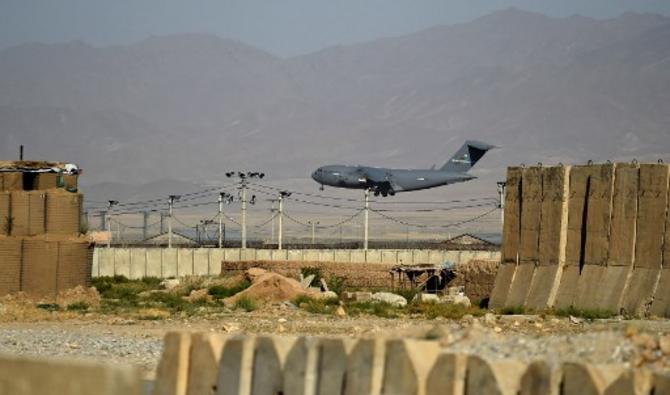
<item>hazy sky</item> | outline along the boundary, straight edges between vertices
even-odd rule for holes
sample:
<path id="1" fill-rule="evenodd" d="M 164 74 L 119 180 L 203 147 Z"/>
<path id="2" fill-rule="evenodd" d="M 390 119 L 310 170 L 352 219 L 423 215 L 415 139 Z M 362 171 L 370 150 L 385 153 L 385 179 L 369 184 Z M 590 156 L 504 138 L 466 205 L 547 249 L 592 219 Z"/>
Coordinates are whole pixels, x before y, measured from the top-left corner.
<path id="1" fill-rule="evenodd" d="M 44 42 L 48 43 L 81 40 L 97 45 L 128 44 L 150 36 L 190 32 L 205 32 L 236 39 L 280 55 L 300 54 L 339 44 L 348 44 L 386 36 L 405 34 L 439 24 L 448 24 L 465 22 L 500 9 L 515 7 L 554 16 L 566 16 L 577 14 L 599 18 L 613 17 L 628 11 L 670 14 L 670 0 L 371 0 L 75 0 L 0 0 L 0 49 L 26 42 Z"/>

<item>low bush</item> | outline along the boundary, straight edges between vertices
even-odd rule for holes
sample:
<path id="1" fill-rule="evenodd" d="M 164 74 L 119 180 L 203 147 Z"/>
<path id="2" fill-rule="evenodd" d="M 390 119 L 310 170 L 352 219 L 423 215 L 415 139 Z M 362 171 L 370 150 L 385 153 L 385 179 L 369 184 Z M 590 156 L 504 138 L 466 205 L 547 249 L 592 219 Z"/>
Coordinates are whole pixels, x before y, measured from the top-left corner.
<path id="1" fill-rule="evenodd" d="M 468 314 L 475 316 L 481 316 L 486 312 L 477 307 L 468 307 L 458 304 L 434 303 L 420 303 L 416 302 L 408 305 L 407 312 L 411 314 L 419 314 L 428 319 L 434 319 L 440 317 L 450 319 L 459 319 Z"/>
<path id="2" fill-rule="evenodd" d="M 221 299 L 229 297 L 234 295 L 248 288 L 251 284 L 248 280 L 244 280 L 231 287 L 227 287 L 223 285 L 214 285 L 209 287 L 208 290 L 209 295 L 210 295 L 216 299 Z"/>
<path id="3" fill-rule="evenodd" d="M 245 310 L 243 311 L 250 312 L 256 310 L 258 307 L 256 303 L 253 299 L 246 297 L 242 297 L 237 300 L 237 301 L 234 306 L 235 309 Z"/>
<path id="4" fill-rule="evenodd" d="M 572 307 L 567 308 L 555 310 L 553 314 L 560 317 L 566 317 L 571 316 L 578 317 L 591 320 L 596 319 L 606 319 L 611 318 L 617 315 L 617 314 L 611 311 L 598 309 L 579 309 Z"/>
<path id="5" fill-rule="evenodd" d="M 366 301 L 364 302 L 355 302 L 347 305 L 347 312 L 351 315 L 361 315 L 365 314 L 385 318 L 395 318 L 400 316 L 404 308 L 397 307 L 385 302 Z"/>
<path id="6" fill-rule="evenodd" d="M 76 302 L 68 305 L 67 308 L 68 311 L 82 311 L 82 312 L 86 311 L 90 308 L 89 304 L 83 301 L 79 301 L 81 302 Z"/>
<path id="7" fill-rule="evenodd" d="M 316 299 L 305 295 L 300 295 L 293 300 L 293 303 L 300 308 L 308 312 L 316 314 L 333 314 L 336 310 L 339 303 L 339 298 L 334 298 Z"/>

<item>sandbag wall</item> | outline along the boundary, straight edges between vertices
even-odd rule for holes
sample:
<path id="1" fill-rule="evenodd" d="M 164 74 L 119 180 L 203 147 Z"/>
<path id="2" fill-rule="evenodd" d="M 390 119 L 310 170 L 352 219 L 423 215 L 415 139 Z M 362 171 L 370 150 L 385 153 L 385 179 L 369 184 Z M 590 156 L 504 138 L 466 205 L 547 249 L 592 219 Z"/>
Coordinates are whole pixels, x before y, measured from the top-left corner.
<path id="1" fill-rule="evenodd" d="M 508 168 L 506 202 L 501 265 L 490 300 L 490 308 L 523 307 L 532 310 L 576 308 L 604 310 L 641 316 L 647 315 L 670 316 L 670 256 L 669 194 L 670 167 L 664 164 L 610 163 L 596 165 Z"/>
<path id="2" fill-rule="evenodd" d="M 592 365 L 583 363 L 567 362 L 557 366 L 548 361 L 488 360 L 478 356 L 452 353 L 442 350 L 439 341 L 372 338 L 368 339 L 340 338 L 251 336 L 229 336 L 206 333 L 169 333 L 166 337 L 161 361 L 158 365 L 153 395 L 250 395 L 254 394 L 375 395 L 486 395 L 490 394 L 529 395 L 600 395 L 604 394 L 647 395 L 670 394 L 670 377 L 661 373 L 654 374 L 642 369 L 631 369 L 623 365 Z"/>
<path id="3" fill-rule="evenodd" d="M 80 285 L 89 286 L 91 282 L 92 248 L 89 242 L 80 235 L 81 215 L 83 196 L 60 188 L 56 173 L 39 173 L 25 178 L 21 172 L 0 173 L 0 235 L 0 295 L 22 291 L 34 296 L 45 297 L 54 296 L 60 291 Z M 76 176 L 70 176 L 69 182 L 76 185 Z M 23 190 L 30 184 L 30 190 Z"/>

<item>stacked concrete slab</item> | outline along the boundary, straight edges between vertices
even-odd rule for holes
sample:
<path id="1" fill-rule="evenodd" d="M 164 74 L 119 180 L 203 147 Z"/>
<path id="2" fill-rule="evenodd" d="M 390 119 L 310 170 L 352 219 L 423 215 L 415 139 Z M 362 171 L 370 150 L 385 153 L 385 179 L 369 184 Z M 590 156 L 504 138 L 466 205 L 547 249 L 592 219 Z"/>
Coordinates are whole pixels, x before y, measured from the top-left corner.
<path id="1" fill-rule="evenodd" d="M 374 339 L 250 336 L 229 336 L 206 333 L 171 333 L 166 336 L 163 354 L 157 370 L 153 395 L 272 394 L 354 395 L 360 394 L 381 395 L 419 395 L 446 394 L 451 395 L 504 394 L 544 395 L 625 394 L 644 395 L 668 393 L 668 377 L 641 370 L 630 370 L 621 365 L 592 365 L 577 363 L 566 363 L 560 366 L 543 361 L 527 362 L 512 360 L 487 360 L 477 356 L 444 352 L 437 341 L 394 339 Z"/>
<path id="2" fill-rule="evenodd" d="M 77 179 L 76 174 L 68 175 L 51 172 L 58 169 L 59 164 L 40 162 L 0 162 L 0 295 L 21 291 L 40 297 L 54 297 L 59 291 L 80 285 L 89 286 L 91 277 L 92 249 L 90 243 L 80 235 L 80 226 L 83 197 L 76 189 Z"/>
<path id="3" fill-rule="evenodd" d="M 490 302 L 490 307 L 523 307 L 533 310 L 556 308 L 598 309 L 640 315 L 670 316 L 670 262 L 670 237 L 669 196 L 670 166 L 662 164 L 608 164 L 597 165 L 514 168 L 509 168 L 501 267 Z"/>

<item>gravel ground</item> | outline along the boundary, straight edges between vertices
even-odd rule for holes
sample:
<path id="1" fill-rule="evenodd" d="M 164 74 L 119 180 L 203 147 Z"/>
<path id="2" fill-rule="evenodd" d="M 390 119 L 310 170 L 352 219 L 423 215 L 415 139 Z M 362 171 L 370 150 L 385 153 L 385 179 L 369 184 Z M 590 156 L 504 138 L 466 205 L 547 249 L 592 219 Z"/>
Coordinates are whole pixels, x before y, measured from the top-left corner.
<path id="1" fill-rule="evenodd" d="M 251 313 L 235 313 L 213 320 L 183 320 L 141 321 L 104 317 L 68 319 L 62 321 L 12 322 L 0 323 L 0 353 L 7 354 L 74 357 L 106 362 L 133 364 L 142 367 L 146 379 L 151 379 L 161 354 L 163 335 L 172 330 L 204 331 L 233 334 L 270 334 L 375 337 L 379 336 L 425 338 L 437 339 L 445 350 L 481 355 L 490 359 L 512 358 L 525 361 L 543 359 L 555 364 L 570 360 L 594 363 L 624 363 L 637 366 L 641 363 L 651 363 L 653 368 L 666 369 L 670 361 L 667 356 L 649 361 L 640 360 L 635 334 L 644 332 L 659 336 L 670 333 L 670 321 L 602 321 L 590 322 L 560 318 L 542 318 L 534 316 L 488 316 L 479 318 L 469 317 L 458 321 L 438 320 L 385 319 L 372 317 L 344 318 L 308 314 L 301 311 L 259 311 Z"/>

